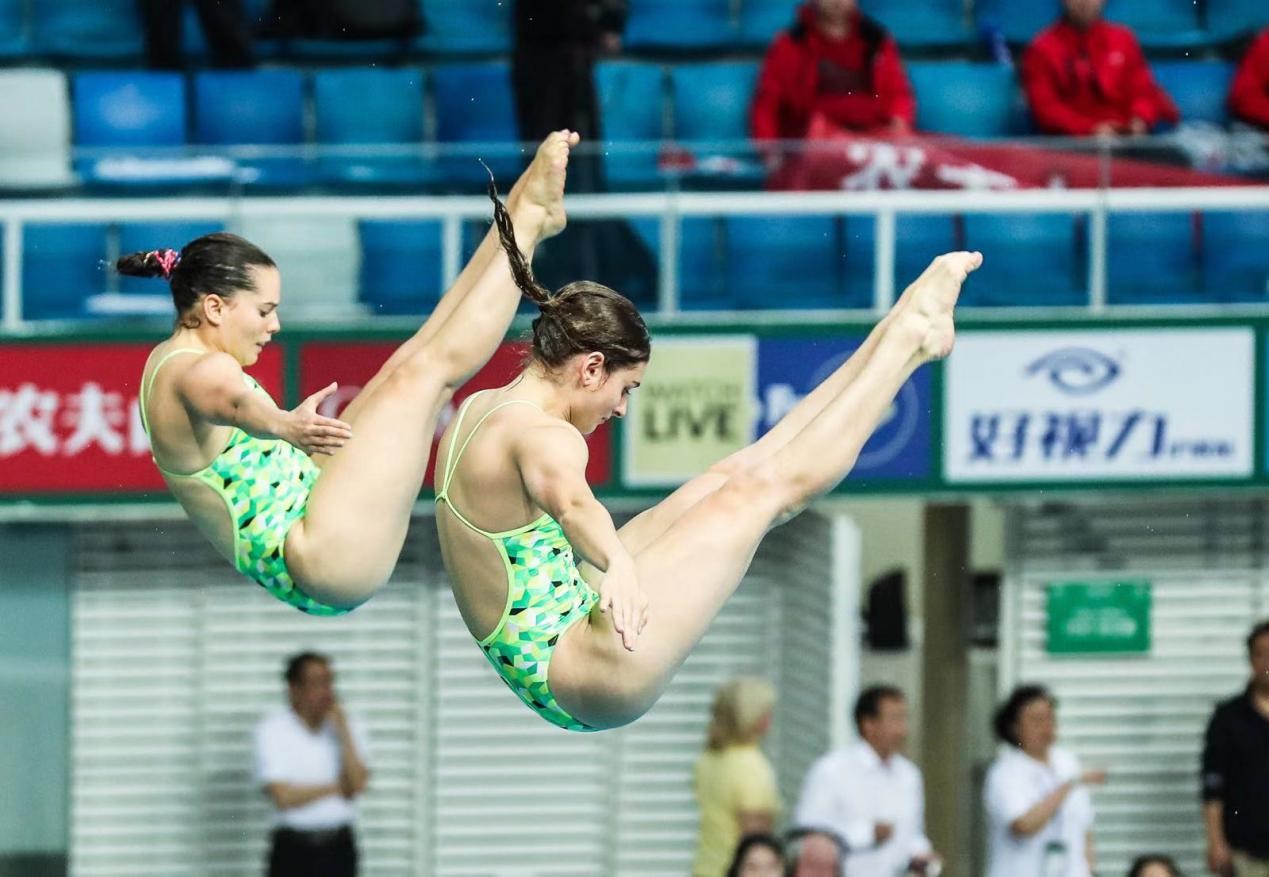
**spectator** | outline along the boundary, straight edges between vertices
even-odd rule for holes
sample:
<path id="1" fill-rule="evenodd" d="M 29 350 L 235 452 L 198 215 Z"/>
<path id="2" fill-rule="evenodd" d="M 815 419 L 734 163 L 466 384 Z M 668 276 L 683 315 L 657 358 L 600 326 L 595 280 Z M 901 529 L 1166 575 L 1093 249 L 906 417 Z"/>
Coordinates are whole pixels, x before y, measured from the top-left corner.
<path id="1" fill-rule="evenodd" d="M 783 877 L 783 862 L 784 848 L 780 839 L 768 834 L 751 834 L 744 837 L 737 848 L 731 864 L 726 873 L 726 877 Z"/>
<path id="2" fill-rule="evenodd" d="M 1072 136 L 1128 134 L 1144 135 L 1161 123 L 1176 123 L 1180 117 L 1170 97 L 1154 80 L 1135 35 L 1127 27 L 1107 22 L 1101 18 L 1105 0 L 1063 0 L 1064 13 L 1061 19 L 1039 34 L 1026 50 L 1022 67 L 1022 80 L 1033 118 L 1039 130 L 1049 134 Z"/>
<path id="3" fill-rule="evenodd" d="M 758 141 L 799 140 L 805 136 L 813 118 L 819 115 L 837 127 L 857 131 L 905 134 L 911 131 L 915 117 L 915 101 L 894 40 L 879 23 L 859 12 L 856 0 L 811 0 L 799 8 L 794 26 L 778 35 L 766 55 L 751 110 L 751 135 Z"/>
<path id="4" fill-rule="evenodd" d="M 738 678 L 724 685 L 715 696 L 705 752 L 695 766 L 695 791 L 700 814 L 700 830 L 692 877 L 722 877 L 741 837 L 750 834 L 771 834 L 780 806 L 774 771 L 758 745 L 771 726 L 776 691 L 768 681 L 755 678 Z"/>
<path id="5" fill-rule="evenodd" d="M 877 685 L 862 692 L 855 705 L 854 718 L 861 740 L 820 758 L 808 773 L 794 819 L 797 827 L 823 830 L 844 840 L 848 850 L 844 873 L 849 877 L 901 877 L 912 869 L 922 874 L 936 857 L 924 832 L 924 785 L 919 769 L 901 754 L 908 732 L 908 714 L 904 694 L 897 688 Z"/>
<path id="6" fill-rule="evenodd" d="M 1202 763 L 1202 779 L 1209 868 L 1217 874 L 1236 877 L 1267 877 L 1269 873 L 1269 756 L 1269 650 L 1269 619 L 1255 626 L 1246 640 L 1251 667 L 1250 681 L 1243 693 L 1220 704 L 1214 712 L 1208 725 Z"/>
<path id="7" fill-rule="evenodd" d="M 846 856 L 845 845 L 838 836 L 820 831 L 798 829 L 790 833 L 786 848 L 788 864 L 787 871 L 789 877 L 840 877 Z"/>
<path id="8" fill-rule="evenodd" d="M 241 0 L 194 0 L 213 66 L 225 68 L 249 68 L 256 65 L 250 27 Z M 154 69 L 180 70 L 185 67 L 182 32 L 185 0 L 141 0 L 147 62 Z"/>
<path id="9" fill-rule="evenodd" d="M 1244 56 L 1232 83 L 1228 101 L 1231 114 L 1239 120 L 1269 131 L 1269 26 L 1261 31 Z"/>
<path id="10" fill-rule="evenodd" d="M 353 802 L 368 785 L 368 739 L 363 725 L 354 717 L 347 716 L 335 696 L 330 661 L 326 656 L 306 651 L 289 659 L 284 676 L 288 685 L 289 705 L 273 712 L 258 725 L 255 733 L 256 777 L 276 808 L 267 877 L 354 877 L 357 872 L 357 852 L 353 828 L 356 814 Z"/>
<path id="11" fill-rule="evenodd" d="M 1139 857 L 1133 863 L 1127 877 L 1185 877 L 1171 857 L 1153 854 Z"/>
<path id="12" fill-rule="evenodd" d="M 1092 841 L 1093 807 L 1086 786 L 1104 783 L 1104 771 L 1082 771 L 1074 755 L 1054 745 L 1056 738 L 1056 700 L 1044 687 L 1027 685 L 1017 688 L 995 714 L 995 732 L 1004 745 L 988 771 L 984 793 L 989 825 L 988 877 L 1090 877 L 1094 868 L 1094 850 Z"/>

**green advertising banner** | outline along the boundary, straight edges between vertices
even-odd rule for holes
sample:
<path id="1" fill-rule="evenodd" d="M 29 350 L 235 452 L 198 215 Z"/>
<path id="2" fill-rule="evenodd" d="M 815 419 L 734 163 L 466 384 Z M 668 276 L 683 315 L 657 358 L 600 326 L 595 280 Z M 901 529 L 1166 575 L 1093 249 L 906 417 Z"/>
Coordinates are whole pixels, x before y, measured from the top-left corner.
<path id="1" fill-rule="evenodd" d="M 1047 590 L 1047 652 L 1053 654 L 1146 654 L 1151 649 L 1151 617 L 1152 597 L 1151 584 L 1143 580 L 1050 583 Z"/>

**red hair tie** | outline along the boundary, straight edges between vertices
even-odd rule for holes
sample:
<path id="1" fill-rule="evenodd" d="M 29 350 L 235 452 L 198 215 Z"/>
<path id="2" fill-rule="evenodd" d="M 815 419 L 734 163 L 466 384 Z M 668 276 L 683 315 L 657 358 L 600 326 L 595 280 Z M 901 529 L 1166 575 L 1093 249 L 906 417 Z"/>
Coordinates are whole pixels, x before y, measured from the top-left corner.
<path id="1" fill-rule="evenodd" d="M 154 258 L 160 266 L 164 279 L 170 279 L 180 260 L 180 253 L 172 249 L 159 250 L 151 251 L 148 255 Z"/>

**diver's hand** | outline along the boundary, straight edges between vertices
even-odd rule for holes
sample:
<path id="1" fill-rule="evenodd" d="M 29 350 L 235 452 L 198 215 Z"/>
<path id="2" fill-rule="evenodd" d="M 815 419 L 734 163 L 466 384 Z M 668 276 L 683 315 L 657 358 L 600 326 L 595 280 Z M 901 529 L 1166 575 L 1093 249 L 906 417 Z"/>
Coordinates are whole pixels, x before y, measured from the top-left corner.
<path id="1" fill-rule="evenodd" d="M 317 410 L 321 403 L 337 389 L 337 384 L 333 383 L 306 398 L 297 408 L 285 414 L 283 429 L 279 432 L 281 438 L 308 454 L 319 454 L 332 455 L 350 439 L 352 434 L 350 425 L 342 421 L 320 415 Z"/>
<path id="2" fill-rule="evenodd" d="M 610 561 L 599 590 L 599 609 L 610 617 L 615 631 L 621 636 L 623 645 L 629 651 L 634 651 L 637 640 L 647 623 L 649 600 L 639 586 L 633 560 L 626 557 Z"/>

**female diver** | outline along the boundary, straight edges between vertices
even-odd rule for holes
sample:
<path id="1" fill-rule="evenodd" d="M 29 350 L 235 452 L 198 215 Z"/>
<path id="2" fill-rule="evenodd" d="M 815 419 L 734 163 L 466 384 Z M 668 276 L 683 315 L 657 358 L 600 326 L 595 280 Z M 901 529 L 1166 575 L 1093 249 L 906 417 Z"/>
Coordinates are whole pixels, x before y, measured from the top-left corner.
<path id="1" fill-rule="evenodd" d="M 648 711 L 739 583 L 766 531 L 842 481 L 905 381 L 921 364 L 948 355 L 954 339 L 952 312 L 963 281 L 982 261 L 978 252 L 940 255 L 908 289 L 853 356 L 755 444 L 736 452 L 618 530 L 585 481 L 587 447 L 583 437 L 609 418 L 624 416 L 629 393 L 639 386 L 651 351 L 643 319 L 627 299 L 598 283 L 574 282 L 552 294 L 538 285 L 526 261 L 518 257 L 515 228 L 500 204 L 494 216 L 517 284 L 542 310 L 533 324 L 532 352 L 523 372 L 508 385 L 469 397 L 447 430 L 438 453 L 437 519 L 443 556 L 461 614 L 486 656 L 511 689 L 546 720 L 568 730 L 600 730 L 627 724 Z"/>
<path id="2" fill-rule="evenodd" d="M 196 526 L 237 569 L 280 599 L 312 615 L 338 615 L 353 609 L 385 584 L 397 563 L 425 470 L 439 412 L 454 391 L 492 356 L 513 320 L 521 296 L 493 228 L 420 330 L 399 348 L 336 420 L 317 414 L 318 405 L 337 388 L 332 384 L 289 411 L 282 410 L 244 371 L 279 330 L 280 275 L 273 261 L 257 247 L 234 235 L 219 233 L 198 238 L 181 249 L 132 254 L 117 261 L 120 273 L 168 278 L 178 313 L 176 331 L 150 354 L 140 387 L 142 421 L 150 437 L 154 459 L 169 487 Z M 531 255 L 535 244 L 564 228 L 563 191 L 569 152 L 578 135 L 563 130 L 548 136 L 500 209 Z"/>

